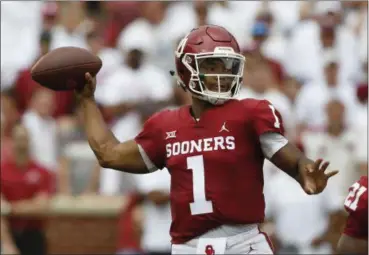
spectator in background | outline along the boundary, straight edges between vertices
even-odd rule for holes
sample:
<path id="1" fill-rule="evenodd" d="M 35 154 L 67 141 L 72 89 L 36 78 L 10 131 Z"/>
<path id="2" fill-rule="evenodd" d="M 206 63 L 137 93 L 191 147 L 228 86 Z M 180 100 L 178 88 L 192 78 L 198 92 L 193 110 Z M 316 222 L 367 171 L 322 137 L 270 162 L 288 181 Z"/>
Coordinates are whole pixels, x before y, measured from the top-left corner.
<path id="1" fill-rule="evenodd" d="M 344 23 L 353 33 L 357 40 L 359 44 L 358 49 L 360 56 L 367 56 L 368 52 L 367 50 L 368 46 L 368 40 L 367 42 L 368 34 L 368 1 L 343 1 L 342 4 L 344 7 Z"/>
<path id="2" fill-rule="evenodd" d="M 287 96 L 291 104 L 295 105 L 296 99 L 299 93 L 302 86 L 302 85 L 295 77 L 287 76 L 288 77 L 285 77 L 281 90 L 282 88 L 283 93 Z"/>
<path id="3" fill-rule="evenodd" d="M 252 27 L 251 38 L 252 42 L 260 45 L 263 55 L 272 60 L 279 65 L 281 76 L 283 73 L 283 69 L 281 63 L 285 63 L 286 45 L 286 41 L 282 32 L 278 27 L 275 20 L 275 16 L 272 12 L 271 7 L 266 8 L 261 10 L 257 15 L 255 19 L 255 23 Z M 262 23 L 265 27 L 261 27 Z M 283 79 L 280 76 L 279 79 Z"/>
<path id="4" fill-rule="evenodd" d="M 57 20 L 59 8 L 59 6 L 57 2 L 53 2 L 49 1 L 51 2 L 45 2 L 42 8 L 43 26 L 43 31 L 51 32 L 51 31 L 56 24 L 57 24 Z"/>
<path id="5" fill-rule="evenodd" d="M 342 202 L 330 188 L 329 185 L 321 194 L 314 196 L 310 196 L 301 191 L 299 184 L 290 179 L 287 175 L 280 171 L 276 171 L 274 175 L 265 184 L 264 190 L 266 201 L 266 221 L 263 227 L 265 229 L 269 229 L 269 233 L 276 240 L 277 248 L 277 254 L 332 254 L 332 249 L 331 244 L 326 240 L 322 241 L 317 244 L 314 241 L 324 235 L 329 236 L 340 234 L 340 230 L 336 231 L 334 227 L 336 227 L 336 219 L 340 218 L 342 207 Z M 272 226 L 268 226 L 271 222 Z"/>
<path id="6" fill-rule="evenodd" d="M 269 28 L 265 22 L 257 21 L 254 25 L 251 32 L 252 36 L 252 40 L 249 44 L 244 50 L 244 53 L 256 59 L 262 60 L 266 61 L 271 69 L 275 81 L 275 85 L 281 85 L 284 77 L 284 73 L 282 65 L 276 60 L 272 58 L 268 57 L 268 52 L 270 45 L 273 47 L 270 43 L 269 36 Z"/>
<path id="7" fill-rule="evenodd" d="M 105 47 L 103 43 L 103 38 L 100 33 L 96 30 L 92 30 L 87 33 L 86 37 L 86 41 L 89 49 L 92 53 L 100 57 L 103 63 L 103 65 L 96 77 L 98 84 L 104 84 L 107 77 L 116 71 L 123 62 L 124 58 L 119 50 L 115 48 Z"/>
<path id="8" fill-rule="evenodd" d="M 15 100 L 11 93 L 2 92 L 1 95 L 1 109 L 2 119 L 4 119 L 4 135 L 5 137 L 9 137 L 11 136 L 11 132 L 15 124 L 19 119 L 20 115 L 17 109 Z"/>
<path id="9" fill-rule="evenodd" d="M 6 120 L 3 114 L 1 112 L 1 121 L 0 119 L 1 127 L 1 134 L 0 138 L 1 144 L 1 152 L 0 161 L 9 160 L 12 156 L 12 143 L 11 138 L 6 136 L 5 133 Z"/>
<path id="10" fill-rule="evenodd" d="M 142 224 L 143 218 L 142 211 L 139 206 L 138 206 L 142 199 L 138 194 L 134 193 L 130 194 L 125 194 L 128 200 L 128 204 L 126 208 L 121 213 L 119 217 L 118 227 L 117 250 L 117 255 L 145 255 L 141 247 L 142 234 L 143 230 Z"/>
<path id="11" fill-rule="evenodd" d="M 366 129 L 367 127 L 367 120 L 368 98 L 368 61 L 366 56 L 365 58 L 362 62 L 361 69 L 362 71 L 361 80 L 358 84 L 356 89 L 357 103 L 357 112 L 358 114 L 356 123 L 361 127 L 360 128 Z"/>
<path id="12" fill-rule="evenodd" d="M 126 52 L 125 46 L 128 44 L 140 47 L 143 45 L 147 50 L 145 51 L 146 55 L 146 60 L 152 63 L 159 67 L 169 75 L 168 71 L 172 69 L 174 65 L 173 53 L 175 49 L 175 43 L 178 38 L 185 35 L 183 25 L 177 23 L 182 23 L 179 17 L 174 17 L 168 13 L 168 3 L 163 1 L 149 1 L 147 2 L 139 2 L 139 8 L 141 16 L 132 22 L 123 29 L 118 38 L 117 47 L 125 52 Z M 180 9 L 178 10 L 181 12 L 184 10 Z M 187 23 L 185 28 L 188 28 Z M 180 25 L 177 28 L 176 25 Z"/>
<path id="13" fill-rule="evenodd" d="M 357 144 L 359 146 L 358 151 L 359 168 L 360 168 L 361 175 L 368 175 L 368 150 L 367 152 L 368 145 L 367 140 L 368 142 L 368 115 L 367 117 L 368 111 L 368 64 L 367 59 L 363 65 L 363 82 L 358 85 L 357 90 L 357 95 L 358 101 L 356 110 L 357 116 L 355 125 L 358 139 Z"/>
<path id="14" fill-rule="evenodd" d="M 156 171 L 156 172 L 141 176 L 136 176 L 135 175 L 139 194 L 144 198 L 140 207 L 142 211 L 142 224 L 143 228 L 142 233 L 142 242 L 141 240 L 142 248 L 147 255 L 167 255 L 171 254 L 171 238 L 169 233 L 171 221 L 170 198 L 170 175 L 167 169 L 163 169 L 162 171 Z"/>
<path id="15" fill-rule="evenodd" d="M 105 22 L 104 21 L 105 28 L 103 29 L 104 33 L 104 45 L 115 48 L 117 45 L 117 40 L 121 31 L 125 28 L 125 26 L 134 20 L 139 17 L 139 2 L 135 1 L 102 1 L 101 4 L 106 13 Z"/>
<path id="16" fill-rule="evenodd" d="M 320 132 L 305 132 L 302 136 L 302 143 L 307 156 L 316 158 L 321 157 L 327 158 L 331 163 L 329 167 L 333 169 L 340 167 L 341 170 L 339 175 L 329 183 L 330 185 L 336 189 L 336 193 L 341 199 L 342 204 L 347 194 L 347 191 L 354 181 L 360 178 L 360 173 L 358 167 L 358 161 L 357 156 L 360 152 L 358 150 L 361 146 L 359 145 L 362 138 L 356 139 L 357 134 L 353 128 L 348 127 L 345 123 L 345 116 L 347 113 L 344 104 L 335 98 L 324 105 L 327 118 L 326 128 Z"/>
<path id="17" fill-rule="evenodd" d="M 341 2 L 337 1 L 320 1 L 315 3 L 315 9 L 316 19 L 309 19 L 299 23 L 292 32 L 290 41 L 287 46 L 287 53 L 285 67 L 289 75 L 295 76 L 308 83 L 324 79 L 324 63 L 322 52 L 332 49 L 337 53 L 337 61 L 340 66 L 339 79 L 340 82 L 353 82 L 358 79 L 359 61 L 359 56 L 354 35 L 351 30 L 340 24 L 341 6 Z"/>
<path id="18" fill-rule="evenodd" d="M 19 115 L 15 105 L 15 102 L 11 96 L 5 93 L 1 93 L 1 140 L 0 138 L 1 146 L 1 151 L 0 162 L 12 159 L 13 155 L 12 141 L 11 136 L 11 132 L 15 124 L 19 119 Z"/>
<path id="19" fill-rule="evenodd" d="M 32 64 L 35 58 L 39 53 L 38 44 L 38 40 L 42 24 L 42 18 L 41 13 L 43 2 L 39 1 L 22 2 L 18 1 L 2 1 L 1 4 L 1 81 L 1 91 L 2 91 L 12 88 L 16 79 L 18 72 Z"/>
<path id="20" fill-rule="evenodd" d="M 22 122 L 27 128 L 30 134 L 31 155 L 36 162 L 42 166 L 52 171 L 57 171 L 58 163 L 58 147 L 59 145 L 57 124 L 52 115 L 55 108 L 55 92 L 46 88 L 40 87 L 33 92 L 29 107 L 24 114 L 22 118 Z"/>
<path id="21" fill-rule="evenodd" d="M 32 64 L 27 68 L 21 71 L 18 76 L 14 89 L 17 106 L 22 115 L 27 108 L 28 108 L 34 91 L 42 87 L 36 82 L 32 80 L 31 73 Z M 54 108 L 52 115 L 56 118 L 71 113 L 74 105 L 74 97 L 73 91 L 59 91 L 56 97 L 54 97 Z M 39 45 L 40 51 L 40 55 L 36 57 L 35 62 L 41 57 L 48 52 L 50 48 L 51 36 L 50 32 L 44 31 L 40 37 Z"/>
<path id="22" fill-rule="evenodd" d="M 21 255 L 47 255 L 46 239 L 44 231 L 44 221 L 41 217 L 47 212 L 49 204 L 49 197 L 54 189 L 54 179 L 52 173 L 34 162 L 31 158 L 28 130 L 23 126 L 17 123 L 12 132 L 12 137 L 14 145 L 14 158 L 6 162 L 2 162 L 1 169 L 1 193 L 2 199 L 10 205 L 9 228 L 14 242 L 19 250 Z"/>
<path id="23" fill-rule="evenodd" d="M 86 135 L 83 129 L 82 123 L 83 121 L 83 116 L 80 108 L 77 108 L 73 116 L 59 121 L 60 139 L 60 149 L 61 153 L 60 158 L 60 165 L 58 171 L 58 193 L 65 195 L 75 195 L 97 193 L 97 181 L 90 183 L 91 175 L 97 171 L 93 169 L 96 167 L 96 159 L 88 144 Z M 93 178 L 98 180 L 98 177 Z"/>
<path id="24" fill-rule="evenodd" d="M 84 2 L 80 1 L 75 2 L 58 2 L 60 9 L 60 23 L 54 27 L 51 31 L 51 36 L 50 49 L 52 50 L 60 47 L 69 46 L 79 47 L 83 48 L 87 48 L 85 37 L 86 33 L 91 27 L 91 23 L 87 22 L 85 9 L 84 6 Z"/>
<path id="25" fill-rule="evenodd" d="M 345 125 L 349 125 L 353 124 L 356 118 L 355 107 L 355 103 L 356 99 L 354 86 L 350 83 L 344 82 L 338 78 L 341 66 L 335 51 L 333 50 L 328 50 L 323 53 L 324 69 L 325 79 L 321 82 L 314 82 L 310 84 L 305 84 L 301 90 L 296 100 L 296 107 L 297 121 L 299 126 L 297 132 L 301 132 L 306 129 L 317 131 L 323 131 L 327 124 L 325 108 L 326 103 L 333 98 L 340 99 L 344 105 L 346 110 L 345 121 Z"/>
<path id="26" fill-rule="evenodd" d="M 0 219 L 1 229 L 1 241 L 0 250 L 1 254 L 5 254 L 20 255 L 20 253 L 11 235 L 8 224 L 7 218 L 3 216 L 2 215 Z M 2 208 L 4 205 L 3 198 L 2 201 Z"/>

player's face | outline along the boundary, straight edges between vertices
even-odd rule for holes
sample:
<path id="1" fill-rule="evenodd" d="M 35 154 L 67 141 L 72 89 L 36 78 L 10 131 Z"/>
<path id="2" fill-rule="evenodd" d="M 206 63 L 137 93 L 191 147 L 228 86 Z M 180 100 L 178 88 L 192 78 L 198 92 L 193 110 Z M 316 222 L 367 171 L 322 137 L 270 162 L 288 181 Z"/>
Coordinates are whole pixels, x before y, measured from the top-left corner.
<path id="1" fill-rule="evenodd" d="M 203 80 L 206 87 L 209 91 L 218 92 L 228 92 L 231 88 L 233 82 L 235 78 L 233 77 L 228 77 L 225 75 L 234 75 L 238 74 L 240 65 L 240 60 L 231 58 L 214 58 L 208 57 L 210 58 L 199 59 L 199 70 L 200 74 L 205 75 Z"/>

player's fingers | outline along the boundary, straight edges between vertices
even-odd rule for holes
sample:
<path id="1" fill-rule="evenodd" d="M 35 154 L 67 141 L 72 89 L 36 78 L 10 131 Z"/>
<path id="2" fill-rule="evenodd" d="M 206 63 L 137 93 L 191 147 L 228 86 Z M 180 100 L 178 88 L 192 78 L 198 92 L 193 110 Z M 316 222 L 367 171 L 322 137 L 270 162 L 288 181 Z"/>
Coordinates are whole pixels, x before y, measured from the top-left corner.
<path id="1" fill-rule="evenodd" d="M 319 169 L 321 164 L 323 161 L 322 159 L 318 159 L 314 162 L 313 167 L 314 171 L 315 170 Z"/>
<path id="2" fill-rule="evenodd" d="M 329 172 L 325 174 L 327 178 L 327 179 L 339 173 L 339 171 L 338 170 L 334 170 L 334 171 Z"/>
<path id="3" fill-rule="evenodd" d="M 328 162 L 325 162 L 321 165 L 320 170 L 320 171 L 324 172 L 328 167 L 330 163 L 331 162 L 326 161 Z"/>

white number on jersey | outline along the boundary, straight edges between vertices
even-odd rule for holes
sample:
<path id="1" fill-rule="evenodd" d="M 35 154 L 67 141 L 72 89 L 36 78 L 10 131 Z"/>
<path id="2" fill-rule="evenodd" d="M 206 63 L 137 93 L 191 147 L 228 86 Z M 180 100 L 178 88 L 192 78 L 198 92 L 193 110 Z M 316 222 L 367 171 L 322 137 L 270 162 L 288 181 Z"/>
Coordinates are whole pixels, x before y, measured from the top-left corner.
<path id="1" fill-rule="evenodd" d="M 346 199 L 345 200 L 344 205 L 353 211 L 355 211 L 357 208 L 360 197 L 366 192 L 367 188 L 363 186 L 362 187 L 359 183 L 355 183 L 351 186 L 350 191 Z"/>
<path id="2" fill-rule="evenodd" d="M 187 157 L 187 169 L 192 170 L 193 182 L 193 190 L 194 202 L 190 204 L 190 209 L 192 215 L 204 214 L 213 212 L 213 206 L 211 201 L 207 201 L 205 195 L 205 179 L 204 162 L 202 154 L 197 156 Z"/>
<path id="3" fill-rule="evenodd" d="M 272 111 L 272 113 L 275 119 L 274 126 L 276 128 L 280 128 L 280 122 L 275 112 L 275 109 L 273 105 L 269 105 L 269 107 Z"/>

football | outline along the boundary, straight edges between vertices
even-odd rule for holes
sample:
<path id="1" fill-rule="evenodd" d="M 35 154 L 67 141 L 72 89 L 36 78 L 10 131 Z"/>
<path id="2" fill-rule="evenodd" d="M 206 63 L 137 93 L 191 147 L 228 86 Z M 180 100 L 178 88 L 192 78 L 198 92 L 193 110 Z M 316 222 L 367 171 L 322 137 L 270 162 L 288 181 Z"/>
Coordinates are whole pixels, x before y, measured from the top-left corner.
<path id="1" fill-rule="evenodd" d="M 93 77 L 98 73 L 102 66 L 102 62 L 99 57 L 84 49 L 76 47 L 62 47 L 54 50 L 41 57 L 34 65 L 31 70 L 32 79 L 43 86 L 56 91 L 71 90 L 84 87 L 85 82 L 85 73 L 89 72 Z"/>

